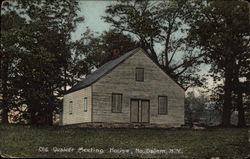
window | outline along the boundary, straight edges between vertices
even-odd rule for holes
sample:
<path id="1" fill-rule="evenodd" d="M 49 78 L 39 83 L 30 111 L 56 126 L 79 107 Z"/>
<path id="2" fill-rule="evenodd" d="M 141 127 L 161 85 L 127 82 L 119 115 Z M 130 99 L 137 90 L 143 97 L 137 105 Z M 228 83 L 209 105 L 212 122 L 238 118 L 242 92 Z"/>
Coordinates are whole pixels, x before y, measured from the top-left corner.
<path id="1" fill-rule="evenodd" d="M 144 68 L 136 68 L 136 81 L 144 81 Z"/>
<path id="2" fill-rule="evenodd" d="M 158 112 L 160 114 L 166 114 L 164 115 L 168 114 L 168 100 L 167 96 L 159 96 L 158 99 L 158 107 L 159 105 Z"/>
<path id="3" fill-rule="evenodd" d="M 115 113 L 121 113 L 122 111 L 122 94 L 112 93 L 112 112 Z"/>
<path id="4" fill-rule="evenodd" d="M 71 100 L 69 103 L 69 114 L 73 114 L 72 113 L 73 102 Z"/>
<path id="5" fill-rule="evenodd" d="M 84 98 L 84 104 L 83 102 L 84 108 L 84 112 L 87 112 L 87 97 Z"/>

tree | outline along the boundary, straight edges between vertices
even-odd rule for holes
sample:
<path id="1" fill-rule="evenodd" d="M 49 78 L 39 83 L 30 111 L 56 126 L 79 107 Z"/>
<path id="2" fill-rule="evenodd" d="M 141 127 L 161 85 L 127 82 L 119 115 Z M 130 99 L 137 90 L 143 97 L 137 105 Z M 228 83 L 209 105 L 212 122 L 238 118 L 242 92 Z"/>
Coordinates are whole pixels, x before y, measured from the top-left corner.
<path id="1" fill-rule="evenodd" d="M 78 5 L 77 1 L 57 1 L 16 1 L 12 3 L 6 3 L 12 5 L 12 10 L 16 14 L 25 19 L 25 24 L 17 35 L 13 36 L 13 40 L 18 41 L 18 45 L 17 47 L 20 51 L 17 62 L 15 65 L 16 71 L 14 75 L 14 88 L 18 90 L 18 95 L 19 99 L 24 99 L 22 104 L 27 106 L 26 116 L 30 121 L 33 124 L 40 122 L 50 124 L 52 124 L 52 117 L 54 112 L 60 110 L 62 104 L 60 98 L 63 92 L 63 88 L 67 84 L 65 79 L 67 67 L 71 58 L 71 49 L 70 34 L 75 28 L 77 23 L 83 20 L 81 17 L 77 17 Z"/>
<path id="2" fill-rule="evenodd" d="M 206 110 L 205 111 L 205 106 L 208 102 L 209 101 L 207 97 L 203 95 L 196 96 L 195 97 L 194 92 L 188 92 L 186 97 L 185 100 L 185 115 L 188 123 L 199 122 L 201 122 L 203 115 Z"/>
<path id="3" fill-rule="evenodd" d="M 204 62 L 212 65 L 211 70 L 214 74 L 214 78 L 218 78 L 217 73 L 221 75 L 219 78 L 224 78 L 224 84 L 223 88 L 224 92 L 223 99 L 223 104 L 222 125 L 226 127 L 230 125 L 230 117 L 232 106 L 233 96 L 233 92 L 238 93 L 238 99 L 243 98 L 240 96 L 241 92 L 234 89 L 239 86 L 239 82 L 233 82 L 239 80 L 240 76 L 239 71 L 241 72 L 245 66 L 246 59 L 247 59 L 249 44 L 249 11 L 249 6 L 247 2 L 235 0 L 229 2 L 221 1 L 212 1 L 209 0 L 205 1 L 197 1 L 195 3 L 190 21 L 191 26 L 191 30 L 189 36 L 190 43 L 194 44 L 201 47 L 201 52 L 205 55 Z M 239 113 L 241 117 L 245 113 Z M 238 105 L 241 105 L 239 100 Z"/>
<path id="4" fill-rule="evenodd" d="M 21 31 L 22 26 L 24 25 L 25 19 L 19 16 L 16 12 L 12 11 L 11 12 L 10 6 L 5 7 L 7 8 L 1 8 L 2 11 L 1 18 L 4 23 L 1 23 L 1 53 L 0 55 L 1 59 L 0 64 L 1 80 L 0 78 L 1 83 L 1 87 L 2 101 L 1 105 L 2 115 L 2 122 L 4 123 L 8 123 L 8 115 L 11 109 L 16 106 L 17 101 L 18 102 L 15 98 L 17 95 L 17 91 L 13 86 L 13 79 L 14 79 L 13 75 L 16 70 L 15 66 L 18 60 L 18 52 L 19 54 L 20 50 L 18 47 L 19 43 L 16 40 L 16 38 Z"/>
<path id="5" fill-rule="evenodd" d="M 139 45 L 130 35 L 126 35 L 111 29 L 112 30 L 106 31 L 104 31 L 100 36 L 96 38 L 96 40 L 99 39 L 99 42 L 100 52 L 102 52 L 102 56 L 100 56 L 94 53 L 92 54 L 97 55 L 93 58 L 96 59 L 95 66 L 98 67 L 109 61 L 122 55 L 136 48 L 137 47 L 139 47 Z M 90 47 L 92 47 L 91 45 L 90 43 Z M 94 41 L 91 42 L 95 43 Z"/>
<path id="6" fill-rule="evenodd" d="M 193 85 L 201 84 L 199 80 L 199 76 L 197 76 L 196 71 L 198 71 L 198 66 L 200 63 L 201 54 L 198 55 L 193 45 L 186 45 L 185 42 L 186 34 L 189 28 L 187 23 L 183 23 L 186 18 L 186 12 L 190 12 L 191 2 L 183 0 L 173 1 L 141 1 L 135 0 L 133 1 L 120 1 L 120 3 L 108 6 L 106 10 L 107 15 L 103 17 L 105 21 L 111 24 L 113 28 L 121 32 L 132 35 L 134 37 L 138 40 L 143 48 L 148 52 L 150 57 L 166 71 L 172 78 L 181 83 L 186 89 Z M 160 53 L 159 48 L 164 48 Z"/>

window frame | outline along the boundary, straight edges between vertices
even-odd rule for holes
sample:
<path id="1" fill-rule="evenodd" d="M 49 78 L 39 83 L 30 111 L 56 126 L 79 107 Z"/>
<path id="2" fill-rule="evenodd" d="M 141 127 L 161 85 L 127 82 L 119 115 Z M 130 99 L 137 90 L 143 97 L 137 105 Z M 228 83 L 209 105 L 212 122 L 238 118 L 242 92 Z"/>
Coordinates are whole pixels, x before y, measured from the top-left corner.
<path id="1" fill-rule="evenodd" d="M 168 96 L 158 96 L 158 114 L 161 115 L 168 115 Z M 162 112 L 164 113 L 160 112 L 160 99 L 161 97 L 165 97 L 166 99 L 166 112 Z"/>
<path id="2" fill-rule="evenodd" d="M 123 98 L 123 94 L 121 93 L 112 93 L 111 100 L 111 112 L 114 113 L 122 113 L 122 108 Z M 113 108 L 113 102 L 114 104 L 113 97 L 115 95 L 120 95 L 121 97 L 121 110 L 119 111 L 114 111 Z M 116 109 L 117 109 L 117 108 L 116 107 Z"/>
<path id="3" fill-rule="evenodd" d="M 140 67 L 136 67 L 135 71 L 136 69 L 135 74 L 135 80 L 138 82 L 144 82 L 144 75 L 145 73 L 144 68 Z M 137 74 L 137 70 L 142 70 L 143 73 L 142 80 L 139 80 Z"/>
<path id="4" fill-rule="evenodd" d="M 72 115 L 73 113 L 73 101 L 69 101 L 69 114 Z"/>
<path id="5" fill-rule="evenodd" d="M 83 108 L 84 112 L 87 112 L 88 108 L 88 98 L 86 97 L 84 97 L 83 104 Z M 85 104 L 85 102 L 86 102 L 86 103 Z M 86 108 L 86 109 L 85 110 L 85 108 Z"/>

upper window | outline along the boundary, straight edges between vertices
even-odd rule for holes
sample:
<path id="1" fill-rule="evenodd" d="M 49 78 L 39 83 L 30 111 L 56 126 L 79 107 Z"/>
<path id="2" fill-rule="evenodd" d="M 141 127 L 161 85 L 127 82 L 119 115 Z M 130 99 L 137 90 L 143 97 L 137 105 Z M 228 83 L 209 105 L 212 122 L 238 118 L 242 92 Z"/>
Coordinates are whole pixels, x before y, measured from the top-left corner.
<path id="1" fill-rule="evenodd" d="M 87 112 L 87 97 L 86 98 L 85 96 L 83 105 L 84 107 L 84 112 Z"/>
<path id="2" fill-rule="evenodd" d="M 115 113 L 121 113 L 122 111 L 122 94 L 113 93 L 112 96 L 112 112 Z"/>
<path id="3" fill-rule="evenodd" d="M 73 104 L 73 102 L 71 100 L 69 103 L 69 114 L 72 114 Z"/>
<path id="4" fill-rule="evenodd" d="M 136 68 L 136 81 L 144 81 L 144 68 Z"/>
<path id="5" fill-rule="evenodd" d="M 158 110 L 159 114 L 166 114 L 164 115 L 168 114 L 168 97 L 166 96 L 160 96 L 158 97 L 158 101 L 159 109 Z"/>

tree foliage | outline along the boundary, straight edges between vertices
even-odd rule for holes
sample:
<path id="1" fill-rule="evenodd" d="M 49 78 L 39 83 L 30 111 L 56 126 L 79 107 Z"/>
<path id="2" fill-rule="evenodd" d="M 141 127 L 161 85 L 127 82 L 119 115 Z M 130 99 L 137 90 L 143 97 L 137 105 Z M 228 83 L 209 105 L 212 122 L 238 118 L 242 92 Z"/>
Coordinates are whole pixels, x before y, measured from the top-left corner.
<path id="1" fill-rule="evenodd" d="M 190 12 L 191 4 L 189 1 L 182 0 L 174 1 L 139 1 L 136 0 L 132 1 L 121 1 L 117 4 L 108 6 L 106 10 L 107 15 L 103 17 L 105 21 L 111 24 L 113 28 L 121 32 L 129 34 L 136 38 L 144 49 L 148 51 L 150 57 L 164 69 L 169 74 L 177 81 L 179 81 L 186 89 L 193 85 L 199 85 L 201 84 L 197 75 L 196 72 L 200 63 L 200 54 L 198 55 L 193 45 L 186 45 L 186 32 L 188 32 L 189 24 L 185 22 L 187 12 Z"/>
<path id="2" fill-rule="evenodd" d="M 14 84 L 15 74 L 17 71 L 16 66 L 19 60 L 18 56 L 20 52 L 20 50 L 18 46 L 19 44 L 17 40 L 16 39 L 22 31 L 22 27 L 25 23 L 25 19 L 20 17 L 16 12 L 8 10 L 8 11 L 3 10 L 1 11 L 6 12 L 2 15 L 1 16 L 1 20 L 5 22 L 1 24 L 1 52 L 0 56 L 1 62 L 0 68 L 1 76 L 1 90 L 2 98 L 3 98 L 1 103 L 2 117 L 3 122 L 7 123 L 8 121 L 8 114 L 9 110 L 15 108 L 17 103 L 20 101 L 17 96 L 18 96 L 18 90 L 13 86 Z"/>
<path id="3" fill-rule="evenodd" d="M 244 118 L 244 113 L 242 107 L 242 92 L 239 90 L 243 90 L 240 80 L 248 74 L 249 74 L 249 69 L 245 69 L 249 66 L 249 38 L 250 40 L 249 31 L 249 6 L 248 2 L 233 0 L 229 2 L 223 1 L 216 1 L 208 0 L 206 1 L 196 1 L 191 17 L 194 17 L 189 20 L 191 28 L 189 36 L 189 42 L 201 47 L 201 53 L 204 54 L 204 62 L 212 65 L 211 69 L 210 71 L 214 73 L 212 77 L 216 79 L 224 79 L 223 93 L 223 110 L 222 125 L 226 126 L 230 126 L 230 114 L 233 107 L 233 93 L 237 94 L 238 102 L 239 117 Z"/>
<path id="4" fill-rule="evenodd" d="M 18 99 L 22 101 L 16 104 L 18 108 L 26 105 L 25 116 L 32 123 L 42 122 L 52 124 L 52 119 L 53 113 L 60 110 L 62 104 L 60 98 L 63 92 L 63 87 L 66 83 L 65 79 L 67 67 L 71 58 L 71 54 L 70 49 L 71 45 L 70 38 L 70 34 L 75 28 L 77 23 L 84 19 L 77 17 L 78 5 L 77 1 L 44 1 L 24 1 L 6 2 L 2 8 L 6 10 L 0 17 L 8 17 L 14 15 L 19 18 L 15 19 L 22 19 L 22 26 L 18 23 L 13 26 L 11 23 L 4 23 L 3 34 L 16 34 L 13 36 L 2 36 L 4 42 L 3 44 L 4 56 L 8 56 L 11 54 L 16 53 L 16 61 L 10 61 L 9 65 L 15 65 L 15 71 L 13 72 L 13 84 L 12 88 L 17 90 Z M 12 92 L 10 88 L 7 88 L 9 92 L 3 91 L 3 94 L 11 95 Z M 13 47 L 13 43 L 17 48 L 16 50 L 9 50 Z M 12 40 L 12 43 L 8 44 L 7 42 Z M 6 63 L 6 59 L 3 59 L 3 63 Z M 6 82 L 6 84 L 10 82 L 9 78 Z M 9 103 L 3 106 L 8 107 Z M 6 76 L 10 77 L 10 73 Z"/>
<path id="5" fill-rule="evenodd" d="M 195 97 L 194 92 L 188 92 L 186 97 L 185 100 L 185 109 L 186 123 L 201 122 L 203 122 L 202 119 L 204 115 L 205 111 L 207 111 L 205 106 L 208 104 L 209 104 L 209 100 L 207 96 L 203 95 L 196 96 Z"/>

